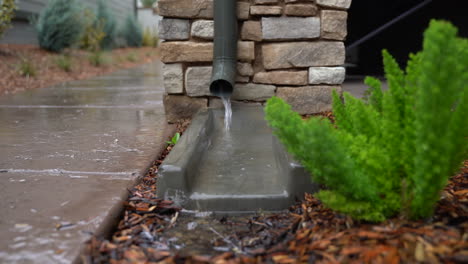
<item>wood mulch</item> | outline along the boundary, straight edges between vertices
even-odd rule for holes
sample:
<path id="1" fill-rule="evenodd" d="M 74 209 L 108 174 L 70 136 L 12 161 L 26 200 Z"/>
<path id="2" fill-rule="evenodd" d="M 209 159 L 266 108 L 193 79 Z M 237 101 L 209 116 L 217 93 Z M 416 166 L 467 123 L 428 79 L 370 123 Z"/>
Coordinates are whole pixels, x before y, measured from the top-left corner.
<path id="1" fill-rule="evenodd" d="M 410 221 L 396 217 L 379 224 L 359 222 L 326 208 L 312 194 L 306 194 L 303 200 L 290 208 L 289 212 L 264 215 L 260 214 L 247 216 L 243 218 L 219 217 L 219 224 L 230 226 L 233 232 L 215 237 L 210 241 L 213 248 L 228 248 L 229 251 L 208 255 L 184 254 L 170 246 L 169 239 L 163 239 L 166 231 L 177 228 L 181 208 L 174 206 L 171 201 L 165 201 L 155 196 L 157 170 L 163 159 L 170 152 L 169 146 L 143 179 L 142 183 L 131 189 L 124 216 L 112 238 L 108 239 L 94 237 L 87 242 L 81 258 L 84 263 L 235 263 L 464 263 L 468 263 L 468 161 L 465 162 L 459 173 L 451 178 L 436 207 L 434 216 L 424 221 Z M 179 126 L 179 132 L 183 132 L 188 123 Z"/>
<path id="2" fill-rule="evenodd" d="M 158 57 L 158 49 L 149 47 L 115 49 L 108 52 L 104 52 L 104 65 L 97 67 L 92 65 L 89 61 L 90 52 L 75 49 L 66 51 L 70 56 L 71 60 L 71 72 L 66 72 L 57 65 L 57 59 L 60 54 L 45 51 L 34 45 L 22 45 L 0 44 L 0 95 L 16 93 L 27 89 L 31 89 L 52 86 L 56 84 L 68 81 L 87 79 L 92 77 L 109 73 L 121 69 L 129 68 L 156 60 Z M 22 76 L 20 73 L 20 65 L 22 61 L 28 61 L 36 71 L 35 76 Z"/>

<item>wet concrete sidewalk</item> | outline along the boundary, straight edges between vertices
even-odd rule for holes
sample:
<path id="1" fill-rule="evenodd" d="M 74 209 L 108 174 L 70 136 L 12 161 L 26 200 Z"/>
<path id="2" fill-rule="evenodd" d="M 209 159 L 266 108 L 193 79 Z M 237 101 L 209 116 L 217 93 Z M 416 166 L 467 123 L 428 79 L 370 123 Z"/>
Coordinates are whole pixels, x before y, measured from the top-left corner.
<path id="1" fill-rule="evenodd" d="M 164 146 L 167 135 L 173 132 L 166 125 L 162 100 L 164 90 L 160 73 L 161 63 L 154 63 L 133 69 L 121 71 L 110 75 L 89 80 L 72 82 L 61 86 L 32 90 L 10 96 L 0 97 L 0 263 L 70 263 L 77 257 L 82 243 L 93 233 L 103 233 L 111 220 L 116 218 L 122 200 L 126 195 L 126 188 L 133 185 L 138 176 L 142 175 Z"/>

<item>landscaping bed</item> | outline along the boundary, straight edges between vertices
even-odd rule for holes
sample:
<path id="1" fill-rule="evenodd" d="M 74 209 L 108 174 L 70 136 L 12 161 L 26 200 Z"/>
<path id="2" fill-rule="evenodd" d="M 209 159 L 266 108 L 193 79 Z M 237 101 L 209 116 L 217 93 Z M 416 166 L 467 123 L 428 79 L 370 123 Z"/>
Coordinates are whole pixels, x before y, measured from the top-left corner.
<path id="1" fill-rule="evenodd" d="M 379 224 L 354 221 L 350 218 L 326 208 L 312 194 L 306 194 L 303 200 L 292 206 L 288 212 L 274 214 L 260 213 L 253 215 L 231 217 L 227 216 L 212 216 L 202 217 L 181 215 L 181 209 L 169 202 L 156 197 L 156 176 L 159 166 L 172 147 L 168 146 L 166 150 L 144 177 L 141 183 L 130 190 L 129 198 L 125 203 L 126 210 L 118 228 L 111 239 L 94 237 L 86 243 L 85 250 L 81 257 L 84 263 L 419 263 L 468 263 L 468 160 L 458 174 L 450 178 L 449 183 L 442 193 L 433 217 L 422 221 L 411 221 L 396 217 Z M 178 125 L 178 130 L 181 134 L 188 125 L 187 121 Z M 331 113 L 324 113 L 326 117 L 333 120 Z M 182 237 L 188 238 L 182 241 Z"/>
<path id="2" fill-rule="evenodd" d="M 73 49 L 66 51 L 64 55 L 46 51 L 34 45 L 18 45 L 0 44 L 0 76 L 0 95 L 15 93 L 23 90 L 36 88 L 47 87 L 67 81 L 87 79 L 96 76 L 110 73 L 117 70 L 129 68 L 156 60 L 158 57 L 158 49 L 150 47 L 113 49 L 115 50 L 102 53 L 102 57 L 99 59 L 102 65 L 96 66 L 92 64 L 92 53 L 86 51 Z M 59 60 L 63 61 L 63 57 L 69 58 L 70 71 L 65 71 L 64 66 L 60 66 Z"/>

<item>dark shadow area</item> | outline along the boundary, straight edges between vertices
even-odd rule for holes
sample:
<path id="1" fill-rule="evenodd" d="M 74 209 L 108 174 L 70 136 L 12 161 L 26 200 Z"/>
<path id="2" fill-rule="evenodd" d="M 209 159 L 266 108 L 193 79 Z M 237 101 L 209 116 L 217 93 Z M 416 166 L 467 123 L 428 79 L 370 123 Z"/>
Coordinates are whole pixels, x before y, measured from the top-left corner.
<path id="1" fill-rule="evenodd" d="M 457 0 L 433 0 L 433 1 L 406 17 L 397 22 L 379 34 L 351 50 L 347 50 L 347 63 L 350 67 L 347 68 L 348 75 L 383 75 L 381 56 L 381 50 L 385 48 L 395 57 L 402 67 L 404 67 L 409 53 L 413 53 L 419 51 L 422 45 L 423 33 L 428 25 L 430 20 L 434 18 L 448 20 L 458 27 L 460 36 L 468 37 L 468 19 L 466 13 L 468 9 L 468 2 Z M 368 34 L 391 20 L 423 2 L 423 0 L 387 0 L 383 1 L 367 0 L 354 0 L 349 11 L 348 24 L 348 36 L 345 43 L 347 47 L 351 45 Z"/>

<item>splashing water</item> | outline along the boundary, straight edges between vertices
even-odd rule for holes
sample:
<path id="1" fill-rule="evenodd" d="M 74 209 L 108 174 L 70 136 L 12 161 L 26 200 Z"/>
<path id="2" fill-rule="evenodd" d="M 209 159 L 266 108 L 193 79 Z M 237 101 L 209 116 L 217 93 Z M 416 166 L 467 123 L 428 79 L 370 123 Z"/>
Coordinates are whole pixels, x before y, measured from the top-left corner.
<path id="1" fill-rule="evenodd" d="M 228 96 L 226 97 L 221 97 L 225 110 L 225 115 L 224 119 L 225 129 L 227 131 L 229 131 L 231 126 L 232 120 L 232 111 L 230 97 Z"/>

